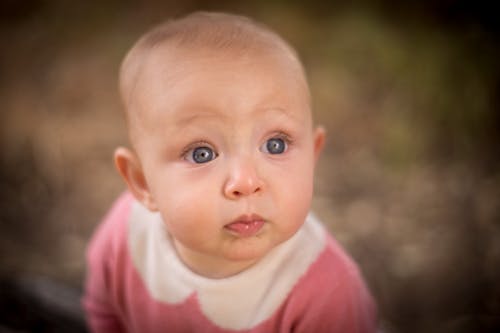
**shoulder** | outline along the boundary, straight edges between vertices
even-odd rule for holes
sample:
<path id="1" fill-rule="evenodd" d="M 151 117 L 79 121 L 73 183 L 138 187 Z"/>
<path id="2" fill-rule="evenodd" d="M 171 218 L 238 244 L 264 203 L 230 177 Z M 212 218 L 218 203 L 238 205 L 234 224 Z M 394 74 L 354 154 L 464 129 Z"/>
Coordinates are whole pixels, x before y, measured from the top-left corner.
<path id="1" fill-rule="evenodd" d="M 126 192 L 117 198 L 103 220 L 97 227 L 88 245 L 86 254 L 87 268 L 85 283 L 85 291 L 82 299 L 82 303 L 87 313 L 87 318 L 91 326 L 95 328 L 104 325 L 118 325 L 115 316 L 115 303 L 112 296 L 114 288 L 119 284 L 116 283 L 120 271 L 123 267 L 127 257 L 126 246 L 126 228 L 128 219 L 134 199 L 130 193 Z"/>
<path id="2" fill-rule="evenodd" d="M 362 283 L 363 281 L 358 267 L 354 261 L 344 249 L 324 227 L 320 221 L 313 215 L 309 215 L 303 229 L 301 239 L 290 248 L 292 258 L 296 258 L 302 256 L 306 253 L 310 252 L 309 259 L 303 264 L 307 264 L 307 269 L 301 277 L 299 284 L 306 286 L 310 285 L 315 287 L 314 281 L 329 281 L 331 286 Z M 289 261 L 288 264 L 296 263 L 294 261 Z M 314 247 L 314 250 L 307 250 Z"/>
<path id="3" fill-rule="evenodd" d="M 353 301 L 359 294 L 367 292 L 365 283 L 358 267 L 349 255 L 345 251 L 331 236 L 327 235 L 327 241 L 324 248 L 317 258 L 315 262 L 311 264 L 308 271 L 299 282 L 297 286 L 301 294 L 315 295 L 334 305 L 341 303 L 345 306 L 348 303 Z M 313 301 L 317 302 L 318 298 Z"/>
<path id="4" fill-rule="evenodd" d="M 87 248 L 87 260 L 90 266 L 93 266 L 106 258 L 108 260 L 119 252 L 126 244 L 126 236 L 127 222 L 129 218 L 134 198 L 129 192 L 124 192 L 117 198 L 101 222 L 96 228 Z"/>
<path id="5" fill-rule="evenodd" d="M 288 300 L 289 307 L 297 314 L 299 331 L 334 332 L 374 332 L 376 325 L 376 309 L 375 304 L 357 265 L 336 240 L 324 230 L 325 244 L 315 261 L 310 265 L 308 270 L 297 283 Z"/>

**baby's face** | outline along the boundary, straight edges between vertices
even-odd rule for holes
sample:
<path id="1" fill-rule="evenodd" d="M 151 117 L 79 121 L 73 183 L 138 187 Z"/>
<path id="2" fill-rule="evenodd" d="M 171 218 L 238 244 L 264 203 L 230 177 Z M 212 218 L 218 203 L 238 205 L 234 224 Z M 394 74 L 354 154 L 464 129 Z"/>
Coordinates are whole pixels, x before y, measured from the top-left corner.
<path id="1" fill-rule="evenodd" d="M 256 56 L 250 59 L 219 55 L 209 52 L 203 55 L 181 54 L 174 55 L 158 52 L 153 55 L 145 69 L 136 89 L 136 107 L 141 116 L 135 147 L 156 209 L 160 212 L 183 260 L 195 270 L 205 262 L 227 261 L 244 264 L 257 261 L 272 248 L 290 238 L 302 225 L 310 207 L 313 189 L 313 171 L 323 138 L 322 132 L 313 129 L 305 85 L 290 68 L 272 57 Z"/>

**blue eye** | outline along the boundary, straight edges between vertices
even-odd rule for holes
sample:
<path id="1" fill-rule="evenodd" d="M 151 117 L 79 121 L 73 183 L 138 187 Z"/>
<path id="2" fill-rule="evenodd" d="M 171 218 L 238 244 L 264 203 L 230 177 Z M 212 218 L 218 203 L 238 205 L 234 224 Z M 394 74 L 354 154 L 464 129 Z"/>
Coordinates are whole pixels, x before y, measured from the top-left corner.
<path id="1" fill-rule="evenodd" d="M 272 138 L 266 141 L 266 151 L 271 154 L 280 154 L 284 153 L 287 147 L 286 143 L 283 139 L 279 138 Z"/>
<path id="2" fill-rule="evenodd" d="M 192 156 L 188 156 L 188 160 L 192 160 L 194 162 L 199 164 L 204 163 L 206 163 L 216 158 L 216 154 L 210 147 L 202 146 L 204 147 L 199 147 L 192 150 L 191 155 Z"/>

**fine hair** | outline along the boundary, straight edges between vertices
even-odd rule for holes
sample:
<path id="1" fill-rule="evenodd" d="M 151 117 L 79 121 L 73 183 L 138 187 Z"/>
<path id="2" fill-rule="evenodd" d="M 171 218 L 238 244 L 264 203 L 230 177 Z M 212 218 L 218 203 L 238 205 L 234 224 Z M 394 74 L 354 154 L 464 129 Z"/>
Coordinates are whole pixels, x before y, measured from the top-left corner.
<path id="1" fill-rule="evenodd" d="M 179 19 L 171 19 L 159 24 L 144 35 L 136 42 L 127 54 L 120 68 L 120 93 L 126 109 L 149 53 L 153 53 L 156 48 L 166 45 L 175 48 L 187 49 L 196 52 L 207 50 L 219 52 L 231 55 L 251 55 L 258 52 L 278 55 L 284 57 L 283 62 L 287 59 L 292 65 L 293 70 L 298 71 L 299 76 L 303 79 L 307 90 L 307 85 L 303 67 L 295 50 L 279 35 L 265 25 L 244 16 L 214 12 L 196 12 Z"/>

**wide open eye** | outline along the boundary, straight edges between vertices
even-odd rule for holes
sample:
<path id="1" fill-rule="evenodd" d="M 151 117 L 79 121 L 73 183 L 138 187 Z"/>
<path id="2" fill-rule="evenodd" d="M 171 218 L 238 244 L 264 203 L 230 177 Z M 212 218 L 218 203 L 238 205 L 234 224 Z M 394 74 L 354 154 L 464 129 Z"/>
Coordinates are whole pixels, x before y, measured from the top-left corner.
<path id="1" fill-rule="evenodd" d="M 265 151 L 271 154 L 281 154 L 285 152 L 287 148 L 287 144 L 284 139 L 280 138 L 272 138 L 268 140 L 267 140 L 265 144 Z"/>
<path id="2" fill-rule="evenodd" d="M 186 154 L 186 159 L 189 161 L 200 164 L 209 162 L 217 157 L 217 155 L 213 150 L 212 148 L 204 146 L 200 147 L 198 147 L 191 150 Z"/>

